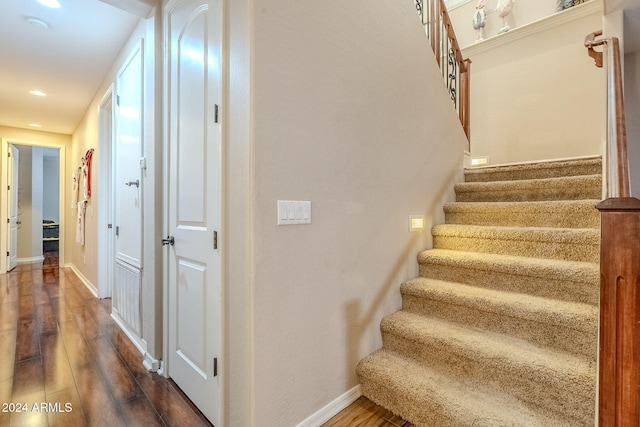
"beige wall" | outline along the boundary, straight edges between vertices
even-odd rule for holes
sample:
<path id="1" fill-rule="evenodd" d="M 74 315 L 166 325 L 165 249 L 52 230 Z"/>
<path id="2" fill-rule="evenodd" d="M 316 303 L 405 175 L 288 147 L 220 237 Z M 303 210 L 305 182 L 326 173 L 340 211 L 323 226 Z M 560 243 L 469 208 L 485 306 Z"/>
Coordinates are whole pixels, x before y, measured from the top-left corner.
<path id="1" fill-rule="evenodd" d="M 223 210 L 224 232 L 221 236 L 226 253 L 223 259 L 223 282 L 222 293 L 223 309 L 222 364 L 227 367 L 221 371 L 223 401 L 221 424 L 227 426 L 254 426 L 255 415 L 254 342 L 254 318 L 253 311 L 255 304 L 253 282 L 254 274 L 252 257 L 253 243 L 252 198 L 254 186 L 252 166 L 254 162 L 251 92 L 253 0 L 235 0 L 225 3 L 225 22 L 226 26 L 224 56 L 229 59 L 225 63 L 226 86 L 224 103 L 227 114 L 222 114 L 224 137 L 223 151 L 224 165 L 223 172 L 225 180 Z"/>
<path id="2" fill-rule="evenodd" d="M 471 144 L 473 156 L 490 156 L 490 164 L 496 164 L 558 158 L 575 157 L 600 154 L 605 125 L 606 89 L 604 71 L 594 66 L 583 45 L 584 36 L 602 27 L 601 3 L 592 1 L 578 8 L 557 14 L 540 24 L 514 30 L 494 39 L 479 43 L 464 50 L 463 54 L 472 60 L 471 91 Z M 580 11 L 591 10 L 586 16 Z"/>
<path id="3" fill-rule="evenodd" d="M 416 254 L 431 245 L 429 226 L 442 221 L 442 202 L 450 199 L 454 183 L 461 179 L 462 155 L 467 142 L 443 85 L 411 2 L 379 1 L 287 2 L 264 0 L 255 4 L 252 65 L 253 161 L 252 225 L 254 230 L 252 271 L 256 426 L 295 425 L 356 385 L 355 367 L 358 360 L 381 346 L 379 319 L 400 308 L 399 287 L 402 281 L 416 275 Z M 312 225 L 276 226 L 276 200 L 311 200 Z M 408 232 L 410 214 L 424 214 L 428 225 L 424 233 Z"/>

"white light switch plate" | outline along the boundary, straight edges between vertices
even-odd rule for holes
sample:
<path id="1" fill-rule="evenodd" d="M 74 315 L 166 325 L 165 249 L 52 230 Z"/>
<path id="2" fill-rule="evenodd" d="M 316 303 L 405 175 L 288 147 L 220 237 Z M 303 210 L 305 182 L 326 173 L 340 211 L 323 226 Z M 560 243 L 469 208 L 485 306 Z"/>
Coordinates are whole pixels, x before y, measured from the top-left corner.
<path id="1" fill-rule="evenodd" d="M 311 224 L 311 201 L 293 201 L 277 200 L 277 214 L 278 218 L 277 223 L 279 225 Z"/>

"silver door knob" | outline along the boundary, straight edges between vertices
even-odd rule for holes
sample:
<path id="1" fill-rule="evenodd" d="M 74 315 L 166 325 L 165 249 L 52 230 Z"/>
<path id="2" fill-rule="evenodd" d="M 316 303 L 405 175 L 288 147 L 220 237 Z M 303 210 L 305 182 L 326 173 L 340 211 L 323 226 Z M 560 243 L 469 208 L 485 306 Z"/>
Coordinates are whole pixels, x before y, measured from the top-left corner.
<path id="1" fill-rule="evenodd" d="M 131 187 L 129 186 L 136 185 L 134 186 L 139 187 L 139 180 L 134 180 L 136 181 L 130 181 L 125 183 L 125 185 Z"/>
<path id="2" fill-rule="evenodd" d="M 163 239 L 162 240 L 162 245 L 164 246 L 169 245 L 173 246 L 175 242 L 174 236 L 167 236 L 167 238 Z"/>

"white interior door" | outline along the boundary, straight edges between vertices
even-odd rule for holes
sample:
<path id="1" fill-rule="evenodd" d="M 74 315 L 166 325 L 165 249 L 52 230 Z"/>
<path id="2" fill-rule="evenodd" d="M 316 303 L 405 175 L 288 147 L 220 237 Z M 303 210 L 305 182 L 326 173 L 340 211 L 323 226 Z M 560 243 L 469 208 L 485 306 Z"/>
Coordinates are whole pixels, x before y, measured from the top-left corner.
<path id="1" fill-rule="evenodd" d="M 143 123 L 144 112 L 143 107 L 143 43 L 141 39 L 132 51 L 117 75 L 116 119 L 117 125 L 115 151 L 115 195 L 116 259 L 126 263 L 138 269 L 142 269 L 142 174 L 140 164 L 142 155 Z"/>
<path id="2" fill-rule="evenodd" d="M 169 344 L 168 373 L 213 424 L 218 425 L 219 409 L 219 381 L 216 373 L 219 368 L 221 318 L 221 270 L 220 251 L 217 246 L 217 237 L 221 222 L 221 135 L 218 117 L 221 91 L 222 0 L 179 0 L 166 10 L 170 38 L 169 67 L 169 232 L 176 244 L 170 246 L 169 279 Z"/>
<path id="3" fill-rule="evenodd" d="M 8 270 L 15 268 L 17 264 L 17 246 L 18 238 L 17 234 L 18 228 L 18 192 L 19 184 L 18 180 L 19 168 L 19 152 L 16 146 L 9 144 L 9 155 L 7 168 L 8 188 L 8 206 L 9 210 L 8 214 L 9 222 L 8 245 L 7 250 L 9 257 L 8 266 Z"/>

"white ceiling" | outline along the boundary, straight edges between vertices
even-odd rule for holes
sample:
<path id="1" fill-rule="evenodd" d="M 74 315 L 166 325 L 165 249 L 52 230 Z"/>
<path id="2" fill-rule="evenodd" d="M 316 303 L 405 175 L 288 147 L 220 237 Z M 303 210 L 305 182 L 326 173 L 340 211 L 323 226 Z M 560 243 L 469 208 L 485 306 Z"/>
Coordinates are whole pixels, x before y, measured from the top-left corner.
<path id="1" fill-rule="evenodd" d="M 61 9 L 48 9 L 33 0 L 0 0 L 0 25 L 3 35 L 0 44 L 0 125 L 31 129 L 29 123 L 37 123 L 43 126 L 37 130 L 67 134 L 73 133 L 122 47 L 139 21 L 139 17 L 98 0 L 58 0 L 63 4 Z M 42 28 L 27 22 L 28 17 L 37 18 L 49 24 L 48 28 Z M 39 90 L 47 93 L 47 97 L 37 97 L 29 94 L 29 90 Z"/>

